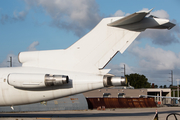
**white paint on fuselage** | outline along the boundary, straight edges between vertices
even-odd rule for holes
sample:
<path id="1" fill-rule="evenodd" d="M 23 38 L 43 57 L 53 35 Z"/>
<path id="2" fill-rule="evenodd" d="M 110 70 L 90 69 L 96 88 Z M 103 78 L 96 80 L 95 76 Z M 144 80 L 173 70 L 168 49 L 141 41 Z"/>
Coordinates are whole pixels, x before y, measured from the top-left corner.
<path id="1" fill-rule="evenodd" d="M 45 101 L 58 98 L 74 94 L 91 90 L 103 87 L 103 76 L 101 75 L 92 74 L 82 73 L 70 72 L 57 70 L 47 69 L 36 68 L 22 67 L 18 67 L 14 68 L 1 68 L 0 71 L 0 97 L 0 106 L 7 105 L 12 105 L 25 104 L 38 102 L 43 101 Z M 70 82 L 68 84 L 60 86 L 49 87 L 37 89 L 20 89 L 10 85 L 7 82 L 7 75 L 11 73 L 41 73 L 45 74 L 64 75 L 68 75 L 70 80 Z"/>

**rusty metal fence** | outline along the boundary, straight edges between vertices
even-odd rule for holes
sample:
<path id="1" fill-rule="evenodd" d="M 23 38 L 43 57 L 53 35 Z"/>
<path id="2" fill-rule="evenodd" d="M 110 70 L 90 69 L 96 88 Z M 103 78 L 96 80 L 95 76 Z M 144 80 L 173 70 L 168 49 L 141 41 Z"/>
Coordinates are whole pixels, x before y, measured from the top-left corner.
<path id="1" fill-rule="evenodd" d="M 155 98 L 86 98 L 86 99 L 88 103 L 88 108 L 91 109 L 97 109 L 98 107 L 113 108 L 140 108 L 153 107 L 157 107 L 155 102 L 154 99 Z"/>

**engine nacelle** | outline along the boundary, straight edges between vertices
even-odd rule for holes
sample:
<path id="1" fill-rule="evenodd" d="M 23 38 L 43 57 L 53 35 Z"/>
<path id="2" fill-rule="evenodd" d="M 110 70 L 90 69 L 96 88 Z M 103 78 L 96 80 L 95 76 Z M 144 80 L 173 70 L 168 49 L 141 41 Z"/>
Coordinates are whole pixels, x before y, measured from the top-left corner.
<path id="1" fill-rule="evenodd" d="M 11 73 L 10 75 L 9 73 L 7 80 L 8 84 L 18 88 L 39 88 L 51 86 L 59 86 L 65 84 L 67 84 L 69 81 L 69 77 L 64 75 L 58 75 L 42 74 L 38 74 L 22 73 Z"/>
<path id="2" fill-rule="evenodd" d="M 104 88 L 105 87 L 114 86 L 122 86 L 127 85 L 127 78 L 123 77 L 118 77 L 110 75 L 105 75 L 103 79 Z"/>

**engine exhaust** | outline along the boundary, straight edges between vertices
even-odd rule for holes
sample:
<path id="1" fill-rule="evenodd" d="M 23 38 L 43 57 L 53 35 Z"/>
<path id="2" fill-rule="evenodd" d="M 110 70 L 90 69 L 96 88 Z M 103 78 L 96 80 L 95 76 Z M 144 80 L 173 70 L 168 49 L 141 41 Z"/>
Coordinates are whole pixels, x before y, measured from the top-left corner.
<path id="1" fill-rule="evenodd" d="M 105 75 L 103 79 L 103 81 L 104 87 L 115 86 L 123 86 L 127 85 L 127 78 L 125 77 L 118 77 L 110 75 Z"/>

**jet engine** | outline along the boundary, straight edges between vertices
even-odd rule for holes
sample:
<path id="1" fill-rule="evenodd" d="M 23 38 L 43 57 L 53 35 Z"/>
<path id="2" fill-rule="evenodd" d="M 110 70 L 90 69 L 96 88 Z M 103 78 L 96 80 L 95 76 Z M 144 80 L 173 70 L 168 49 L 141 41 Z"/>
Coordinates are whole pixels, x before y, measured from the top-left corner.
<path id="1" fill-rule="evenodd" d="M 20 88 L 39 88 L 51 86 L 61 86 L 59 85 L 67 84 L 69 81 L 69 77 L 65 75 L 59 75 L 43 74 L 38 74 L 22 73 L 12 73 L 8 75 L 7 80 L 8 84 L 15 87 Z"/>
<path id="2" fill-rule="evenodd" d="M 122 86 L 127 85 L 127 78 L 125 77 L 117 77 L 110 74 L 106 75 L 105 75 L 103 79 L 103 81 L 104 87 L 115 86 Z"/>

